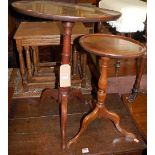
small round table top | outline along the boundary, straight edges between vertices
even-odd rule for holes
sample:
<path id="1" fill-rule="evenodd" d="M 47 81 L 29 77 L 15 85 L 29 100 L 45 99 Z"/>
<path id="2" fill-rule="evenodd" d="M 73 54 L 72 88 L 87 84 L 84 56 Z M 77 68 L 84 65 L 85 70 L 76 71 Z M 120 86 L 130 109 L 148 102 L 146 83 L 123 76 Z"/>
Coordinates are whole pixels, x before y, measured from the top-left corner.
<path id="1" fill-rule="evenodd" d="M 28 15 L 41 18 L 48 19 L 63 21 L 68 21 L 73 22 L 77 21 L 86 22 L 91 22 L 106 21 L 115 20 L 120 17 L 121 13 L 119 12 L 105 9 L 101 9 L 97 7 L 93 6 L 86 6 L 68 3 L 61 2 L 43 1 L 16 1 L 18 2 L 13 2 L 12 5 L 18 12 Z"/>
<path id="2" fill-rule="evenodd" d="M 80 45 L 87 51 L 96 55 L 108 57 L 115 58 L 132 58 L 141 56 L 145 53 L 146 49 L 144 45 L 135 40 L 130 38 L 117 35 L 101 34 L 97 33 L 99 34 L 92 34 L 86 35 L 80 38 Z"/>

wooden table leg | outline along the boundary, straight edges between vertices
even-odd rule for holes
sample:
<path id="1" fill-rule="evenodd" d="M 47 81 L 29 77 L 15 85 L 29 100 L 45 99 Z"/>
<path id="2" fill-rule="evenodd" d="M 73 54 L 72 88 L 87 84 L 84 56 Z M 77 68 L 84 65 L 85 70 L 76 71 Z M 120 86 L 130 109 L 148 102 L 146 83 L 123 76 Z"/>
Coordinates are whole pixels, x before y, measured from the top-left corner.
<path id="1" fill-rule="evenodd" d="M 107 87 L 107 70 L 109 59 L 110 58 L 102 57 L 101 60 L 101 74 L 98 82 L 98 86 L 99 88 L 97 94 L 97 103 L 95 109 L 90 113 L 83 119 L 82 124 L 80 130 L 75 137 L 70 140 L 67 145 L 68 149 L 69 148 L 71 144 L 75 143 L 79 137 L 87 128 L 90 122 L 91 122 L 97 118 L 101 118 L 101 117 L 110 119 L 115 125 L 118 130 L 119 131 L 124 135 L 127 137 L 135 139 L 135 135 L 126 131 L 126 130 L 121 127 L 120 122 L 120 117 L 115 113 L 108 111 L 108 110 L 105 106 L 105 102 Z"/>
<path id="2" fill-rule="evenodd" d="M 34 74 L 37 75 L 39 68 L 39 55 L 38 46 L 32 46 L 33 53 L 33 57 L 34 69 Z"/>
<path id="3" fill-rule="evenodd" d="M 21 44 L 21 40 L 16 40 L 17 51 L 18 51 L 19 56 L 20 70 L 22 81 L 23 87 L 26 91 L 27 83 L 27 82 L 25 78 L 25 65 L 23 55 L 23 48 Z"/>
<path id="4" fill-rule="evenodd" d="M 145 55 L 141 57 L 140 68 L 138 72 L 137 71 L 136 79 L 134 83 L 133 87 L 131 91 L 131 93 L 128 97 L 127 99 L 129 102 L 133 102 L 135 100 L 138 93 L 138 92 L 140 85 L 141 80 L 144 70 L 146 57 Z"/>
<path id="5" fill-rule="evenodd" d="M 30 82 L 32 78 L 32 71 L 31 64 L 30 51 L 29 52 L 30 47 L 28 46 L 24 46 L 24 48 L 26 53 L 26 57 L 27 71 L 27 75 L 28 73 L 27 77 Z"/>
<path id="6" fill-rule="evenodd" d="M 69 88 L 60 88 L 59 91 L 59 101 L 61 104 L 61 140 L 62 138 L 61 142 L 62 148 L 64 150 L 66 147 L 66 131 L 67 115 L 67 106 L 69 98 Z"/>

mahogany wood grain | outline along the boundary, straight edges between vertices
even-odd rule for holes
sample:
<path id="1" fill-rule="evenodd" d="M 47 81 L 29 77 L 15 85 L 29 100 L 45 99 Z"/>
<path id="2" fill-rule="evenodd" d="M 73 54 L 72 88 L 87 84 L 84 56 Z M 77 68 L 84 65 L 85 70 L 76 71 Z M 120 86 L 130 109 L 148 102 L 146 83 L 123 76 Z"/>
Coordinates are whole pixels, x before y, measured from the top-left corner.
<path id="1" fill-rule="evenodd" d="M 146 52 L 146 47 L 141 43 L 135 40 L 130 38 L 117 35 L 106 34 L 102 34 L 98 33 L 99 34 L 91 34 L 83 36 L 81 40 L 80 38 L 80 42 L 81 46 L 89 52 L 100 56 L 107 56 L 111 58 L 133 58 L 140 57 L 146 53 L 143 52 Z"/>
<path id="2" fill-rule="evenodd" d="M 77 21 L 82 22 L 95 22 L 104 21 L 115 20 L 121 16 L 121 13 L 116 11 L 104 9 L 101 9 L 97 7 L 91 6 L 93 7 L 84 6 L 76 4 L 72 4 L 63 2 L 54 2 L 48 1 L 44 0 L 46 1 L 33 1 L 31 2 L 29 1 L 13 2 L 12 5 L 15 10 L 21 13 L 31 16 L 36 17 L 53 20 L 66 21 L 73 22 Z"/>

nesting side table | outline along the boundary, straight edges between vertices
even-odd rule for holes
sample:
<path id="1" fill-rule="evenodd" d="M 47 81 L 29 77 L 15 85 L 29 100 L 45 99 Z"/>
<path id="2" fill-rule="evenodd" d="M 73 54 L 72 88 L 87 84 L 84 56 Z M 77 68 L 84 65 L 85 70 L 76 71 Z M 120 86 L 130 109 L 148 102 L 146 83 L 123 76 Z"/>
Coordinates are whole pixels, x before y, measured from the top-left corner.
<path id="1" fill-rule="evenodd" d="M 62 44 L 61 39 L 61 35 L 63 35 L 63 30 L 61 22 L 51 22 L 47 21 L 45 22 L 22 22 L 19 26 L 14 36 L 15 42 L 16 40 L 16 45 L 19 56 L 20 65 L 20 69 L 23 86 L 24 89 L 27 90 L 27 88 L 34 87 L 38 88 L 39 87 L 45 88 L 49 87 L 49 85 L 54 87 L 55 83 L 55 75 L 53 72 L 53 68 L 50 66 L 54 66 L 57 62 L 40 63 L 39 60 L 38 46 L 54 45 L 58 45 Z M 71 38 L 71 43 L 73 46 L 73 40 L 78 37 L 85 34 L 89 34 L 89 29 L 84 26 L 82 22 L 76 22 L 73 31 Z M 74 46 L 73 57 L 76 62 L 74 60 L 73 63 L 73 68 L 78 68 L 77 67 L 77 55 L 76 46 Z M 24 55 L 23 50 L 24 52 L 23 47 L 25 49 L 26 61 L 25 60 L 23 56 Z M 74 69 L 74 74 L 78 74 L 76 69 Z M 73 80 L 74 82 L 74 77 Z"/>

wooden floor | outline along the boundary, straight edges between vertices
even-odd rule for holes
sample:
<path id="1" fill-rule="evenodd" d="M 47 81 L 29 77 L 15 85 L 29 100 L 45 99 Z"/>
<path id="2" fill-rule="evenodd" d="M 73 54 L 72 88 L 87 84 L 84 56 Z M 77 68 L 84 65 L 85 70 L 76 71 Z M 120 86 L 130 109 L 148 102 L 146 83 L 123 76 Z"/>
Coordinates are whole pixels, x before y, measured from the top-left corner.
<path id="1" fill-rule="evenodd" d="M 121 116 L 121 125 L 127 129 L 131 132 L 135 133 L 139 141 L 139 143 L 134 142 L 126 138 L 119 133 L 114 126 L 109 120 L 101 119 L 96 120 L 90 124 L 87 130 L 80 138 L 76 144 L 72 145 L 70 149 L 66 151 L 62 152 L 60 146 L 60 128 L 59 105 L 53 100 L 47 98 L 43 103 L 39 104 L 39 98 L 15 99 L 14 98 L 13 103 L 12 118 L 9 119 L 9 155 L 73 155 L 78 155 L 82 154 L 82 148 L 89 148 L 89 155 L 112 155 L 110 154 L 135 155 L 141 154 L 146 149 L 146 145 L 141 134 L 134 123 L 132 118 L 130 114 L 124 105 L 120 98 L 118 94 L 110 94 L 107 96 L 106 103 L 108 109 L 115 112 Z M 91 110 L 88 98 L 90 96 L 85 96 L 87 102 L 81 104 L 78 99 L 72 99 L 68 106 L 68 114 L 67 135 L 68 139 L 75 135 L 79 129 L 80 125 L 80 121 L 86 113 Z M 139 95 L 137 99 L 141 98 Z M 141 106 L 137 106 L 138 108 Z"/>

